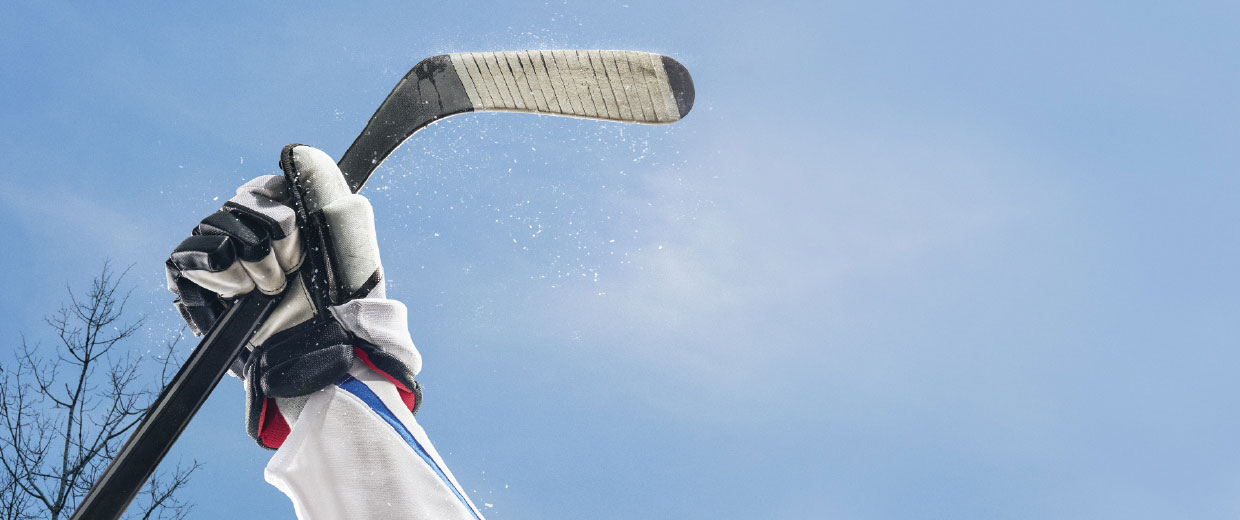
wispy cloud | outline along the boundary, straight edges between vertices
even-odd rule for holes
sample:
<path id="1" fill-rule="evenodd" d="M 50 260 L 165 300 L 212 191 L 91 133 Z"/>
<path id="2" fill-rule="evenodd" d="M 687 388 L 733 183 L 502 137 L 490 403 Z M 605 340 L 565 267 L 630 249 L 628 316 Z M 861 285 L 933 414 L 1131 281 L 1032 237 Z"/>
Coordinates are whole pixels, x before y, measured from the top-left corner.
<path id="1" fill-rule="evenodd" d="M 61 238 L 48 243 L 58 243 L 63 247 L 66 241 L 74 243 L 76 247 L 89 247 L 108 254 L 131 256 L 135 250 L 144 251 L 150 247 L 149 237 L 154 236 L 150 218 L 142 209 L 129 206 L 120 209 L 116 204 L 94 198 L 81 190 L 72 190 L 56 185 L 43 186 L 47 191 L 36 192 L 24 184 L 5 181 L 4 189 L 0 190 L 0 199 L 10 220 L 32 235 Z"/>

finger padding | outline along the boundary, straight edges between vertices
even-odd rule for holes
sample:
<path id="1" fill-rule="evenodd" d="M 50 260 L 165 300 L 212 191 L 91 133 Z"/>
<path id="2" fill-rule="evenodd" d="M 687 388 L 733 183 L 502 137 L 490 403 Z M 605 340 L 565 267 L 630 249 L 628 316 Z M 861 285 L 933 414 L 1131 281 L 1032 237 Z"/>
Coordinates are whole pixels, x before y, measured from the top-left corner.
<path id="1" fill-rule="evenodd" d="M 212 214 L 202 220 L 194 232 L 199 235 L 219 235 L 231 237 L 234 250 L 241 259 L 256 262 L 269 255 L 271 247 L 271 240 L 270 235 L 265 225 L 260 219 L 250 218 L 244 215 L 235 214 L 225 209 Z"/>
<path id="2" fill-rule="evenodd" d="M 304 258 L 304 254 L 301 245 L 300 231 L 295 227 L 289 235 L 282 239 L 273 242 L 272 247 L 278 263 L 286 274 L 290 274 L 300 268 Z"/>
<path id="3" fill-rule="evenodd" d="M 217 272 L 188 270 L 181 273 L 184 277 L 204 288 L 219 294 L 223 298 L 231 298 L 248 293 L 255 289 L 256 285 L 240 263 L 234 263 L 224 270 Z"/>
<path id="4" fill-rule="evenodd" d="M 251 245 L 243 240 L 237 243 L 245 244 L 247 249 L 240 255 L 246 261 L 257 262 L 266 257 L 268 251 L 274 252 L 274 260 L 284 273 L 290 274 L 299 268 L 304 258 L 300 240 L 300 232 L 295 226 L 289 231 L 284 230 L 282 224 L 269 216 L 230 201 L 224 207 L 242 225 L 257 237 L 262 237 L 262 243 Z M 280 206 L 287 210 L 295 225 L 295 215 L 291 208 Z M 235 236 L 244 236 L 230 230 L 228 234 Z"/>
<path id="5" fill-rule="evenodd" d="M 244 259 L 240 261 L 241 266 L 260 291 L 266 294 L 277 294 L 283 291 L 286 283 L 285 273 L 277 259 L 275 252 L 271 251 L 268 255 L 258 262 L 251 262 Z"/>
<path id="6" fill-rule="evenodd" d="M 288 194 L 287 182 L 282 175 L 266 175 L 255 179 L 237 189 L 237 195 L 230 199 L 226 206 L 236 206 L 265 217 L 276 227 L 271 231 L 272 238 L 278 240 L 294 233 L 297 229 L 296 215 L 291 205 L 291 199 Z"/>
<path id="7" fill-rule="evenodd" d="M 236 201 L 250 207 L 260 208 L 268 201 L 280 204 L 287 205 L 291 199 L 291 194 L 288 190 L 288 183 L 282 174 L 270 174 L 257 177 L 240 186 L 236 191 L 237 195 L 231 200 Z M 255 202 L 249 202 L 251 197 L 256 197 L 261 200 Z"/>
<path id="8" fill-rule="evenodd" d="M 264 226 L 272 240 L 271 245 L 276 254 L 276 260 L 286 274 L 291 273 L 300 267 L 303 257 L 303 252 L 300 246 L 300 237 L 295 210 L 290 206 L 291 200 L 287 180 L 281 175 L 267 175 L 255 179 L 239 188 L 236 195 L 225 205 L 226 209 L 243 216 L 255 224 Z"/>
<path id="9" fill-rule="evenodd" d="M 231 243 L 229 237 L 221 235 L 193 235 L 182 241 L 170 255 L 170 260 L 174 267 L 181 271 L 200 271 L 217 272 L 225 270 L 235 262 L 236 255 Z"/>

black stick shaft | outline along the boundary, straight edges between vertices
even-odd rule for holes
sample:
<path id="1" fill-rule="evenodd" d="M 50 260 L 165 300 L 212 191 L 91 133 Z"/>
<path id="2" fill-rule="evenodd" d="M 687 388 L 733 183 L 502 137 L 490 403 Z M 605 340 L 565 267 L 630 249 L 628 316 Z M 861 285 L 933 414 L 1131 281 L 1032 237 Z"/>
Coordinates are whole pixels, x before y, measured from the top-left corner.
<path id="1" fill-rule="evenodd" d="M 231 363 L 244 348 L 251 334 L 275 306 L 280 299 L 254 291 L 239 300 L 212 327 L 169 384 L 161 393 L 147 414 L 75 511 L 72 519 L 118 519 L 153 472 L 205 400 L 227 371 Z"/>

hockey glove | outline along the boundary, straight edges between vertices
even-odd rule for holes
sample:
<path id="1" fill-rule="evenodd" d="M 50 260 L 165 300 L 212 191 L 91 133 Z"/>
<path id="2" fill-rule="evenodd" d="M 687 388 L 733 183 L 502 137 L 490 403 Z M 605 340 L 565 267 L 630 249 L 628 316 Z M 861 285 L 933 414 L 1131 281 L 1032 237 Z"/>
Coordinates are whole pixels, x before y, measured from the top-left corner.
<path id="1" fill-rule="evenodd" d="M 235 362 L 231 373 L 244 381 L 247 395 L 247 431 L 262 447 L 278 448 L 282 443 L 307 396 L 342 377 L 356 360 L 390 379 L 413 412 L 421 403 L 420 387 L 414 379 L 422 362 L 408 334 L 405 306 L 385 297 L 371 205 L 364 197 L 352 193 L 336 164 L 322 151 L 295 143 L 284 148 L 279 165 L 285 174 L 264 176 L 243 185 L 221 210 L 205 218 L 172 253 L 166 264 L 169 289 L 177 295 L 174 303 L 193 332 L 202 336 L 238 297 L 255 290 L 285 296 L 250 340 L 248 354 Z"/>

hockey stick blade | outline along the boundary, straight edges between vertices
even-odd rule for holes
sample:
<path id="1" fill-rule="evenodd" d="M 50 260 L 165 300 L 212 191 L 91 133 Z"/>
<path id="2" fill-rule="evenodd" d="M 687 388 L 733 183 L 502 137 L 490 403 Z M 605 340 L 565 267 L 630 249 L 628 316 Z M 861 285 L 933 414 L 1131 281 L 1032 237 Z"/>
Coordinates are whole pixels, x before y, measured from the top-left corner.
<path id="1" fill-rule="evenodd" d="M 681 120 L 692 108 L 695 92 L 688 70 L 670 57 L 644 52 L 596 50 L 543 50 L 529 51 L 446 54 L 424 59 L 409 71 L 386 98 L 338 163 L 353 192 L 358 192 L 381 163 L 414 133 L 445 117 L 468 112 L 499 111 L 555 115 L 634 123 L 665 124 Z M 212 326 L 79 505 L 71 519 L 114 520 L 120 517 L 236 358 L 243 352 L 249 339 L 281 299 L 254 291 L 242 297 Z"/>
<path id="2" fill-rule="evenodd" d="M 481 111 L 519 112 L 576 117 L 632 123 L 665 124 L 680 120 L 692 109 L 695 93 L 691 77 L 683 65 L 669 57 L 646 52 L 599 50 L 535 50 L 520 51 L 446 54 L 424 59 L 407 73 L 379 107 L 363 131 L 340 159 L 339 165 L 354 192 L 359 191 L 379 164 L 414 133 L 439 119 L 457 114 Z"/>

